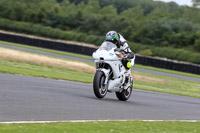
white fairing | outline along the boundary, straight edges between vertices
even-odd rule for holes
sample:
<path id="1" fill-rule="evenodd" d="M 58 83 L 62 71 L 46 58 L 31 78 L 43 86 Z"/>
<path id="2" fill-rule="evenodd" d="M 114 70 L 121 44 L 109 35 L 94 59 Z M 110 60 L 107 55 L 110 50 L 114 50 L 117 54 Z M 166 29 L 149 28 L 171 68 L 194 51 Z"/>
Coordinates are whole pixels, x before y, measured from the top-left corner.
<path id="1" fill-rule="evenodd" d="M 100 68 L 103 73 L 104 73 L 106 77 L 105 84 L 107 84 L 108 90 L 108 91 L 113 92 L 118 92 L 122 90 L 123 89 L 122 86 L 123 85 L 125 81 L 125 77 L 130 73 L 130 69 L 128 72 L 126 69 L 122 64 L 121 62 L 121 58 L 119 58 L 116 54 L 114 50 L 117 48 L 116 45 L 110 42 L 105 42 L 107 41 L 103 42 L 99 49 L 93 53 L 93 57 L 95 61 L 96 70 L 97 68 L 98 70 L 98 65 L 102 63 L 108 64 L 110 67 L 110 68 Z M 109 75 L 109 74 L 113 74 L 113 75 L 112 79 L 108 79 Z M 111 67 L 111 70 L 110 69 Z"/>
<path id="2" fill-rule="evenodd" d="M 113 61 L 118 60 L 118 58 L 114 52 L 114 49 L 118 48 L 112 43 L 110 42 L 103 42 L 99 49 L 93 53 L 93 56 L 94 60 L 100 60 L 100 58 L 104 58 L 104 60 L 109 61 Z"/>

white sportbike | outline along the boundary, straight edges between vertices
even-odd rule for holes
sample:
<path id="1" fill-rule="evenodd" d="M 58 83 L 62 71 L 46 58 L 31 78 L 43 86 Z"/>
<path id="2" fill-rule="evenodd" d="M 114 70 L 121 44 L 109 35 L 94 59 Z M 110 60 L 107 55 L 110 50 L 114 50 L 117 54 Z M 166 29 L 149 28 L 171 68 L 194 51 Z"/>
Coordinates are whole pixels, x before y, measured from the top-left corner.
<path id="1" fill-rule="evenodd" d="M 122 63 L 123 57 L 123 53 L 122 53 L 118 50 L 117 49 L 116 45 L 110 42 L 104 41 L 98 50 L 93 53 L 93 57 L 95 61 L 96 72 L 94 78 L 93 83 L 93 87 L 94 93 L 97 98 L 104 98 L 108 91 L 109 92 L 115 92 L 118 99 L 124 101 L 128 100 L 131 96 L 133 83 L 133 79 L 131 75 L 131 70 L 126 68 L 125 67 Z M 133 61 L 135 60 L 135 56 L 132 60 Z"/>

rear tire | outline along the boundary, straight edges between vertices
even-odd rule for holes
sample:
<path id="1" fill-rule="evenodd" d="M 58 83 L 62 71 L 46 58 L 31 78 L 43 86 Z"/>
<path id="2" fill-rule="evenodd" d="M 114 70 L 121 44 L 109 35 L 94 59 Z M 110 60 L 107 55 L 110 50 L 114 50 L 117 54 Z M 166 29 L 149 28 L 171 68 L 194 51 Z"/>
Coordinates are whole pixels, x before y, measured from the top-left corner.
<path id="1" fill-rule="evenodd" d="M 128 88 L 126 90 L 124 89 L 120 92 L 116 92 L 116 95 L 119 100 L 123 101 L 127 101 L 130 97 L 132 92 L 133 82 L 132 80 L 132 85 Z"/>
<path id="2" fill-rule="evenodd" d="M 104 86 L 105 78 L 106 78 L 103 72 L 101 71 L 97 71 L 94 77 L 93 82 L 93 89 L 94 93 L 97 98 L 101 98 L 105 97 L 105 96 L 107 93 L 107 88 L 105 84 Z"/>

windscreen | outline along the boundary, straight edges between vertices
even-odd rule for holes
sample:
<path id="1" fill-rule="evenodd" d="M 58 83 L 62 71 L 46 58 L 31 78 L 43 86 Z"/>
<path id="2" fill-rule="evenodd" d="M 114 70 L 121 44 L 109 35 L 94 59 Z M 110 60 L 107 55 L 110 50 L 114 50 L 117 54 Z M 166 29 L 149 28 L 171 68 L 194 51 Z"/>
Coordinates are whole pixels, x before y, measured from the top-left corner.
<path id="1" fill-rule="evenodd" d="M 115 44 L 111 43 L 112 42 L 105 41 L 105 43 L 104 41 L 100 47 L 100 50 L 104 50 L 109 51 L 113 48 L 117 48 Z"/>

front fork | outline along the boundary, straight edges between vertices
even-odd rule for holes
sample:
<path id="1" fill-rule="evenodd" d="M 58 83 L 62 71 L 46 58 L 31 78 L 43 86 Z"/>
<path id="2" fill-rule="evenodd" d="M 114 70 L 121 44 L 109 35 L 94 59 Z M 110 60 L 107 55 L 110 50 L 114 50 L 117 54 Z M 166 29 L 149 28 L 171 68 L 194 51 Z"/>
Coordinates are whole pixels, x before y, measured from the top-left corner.
<path id="1" fill-rule="evenodd" d="M 110 69 L 100 68 L 96 69 L 99 71 L 102 71 L 104 74 L 106 78 L 104 84 L 107 85 L 110 71 Z"/>
<path id="2" fill-rule="evenodd" d="M 124 87 L 125 90 L 129 87 L 133 85 L 132 82 L 133 78 L 130 72 L 127 76 L 126 74 L 126 81 L 124 82 L 127 82 Z"/>

